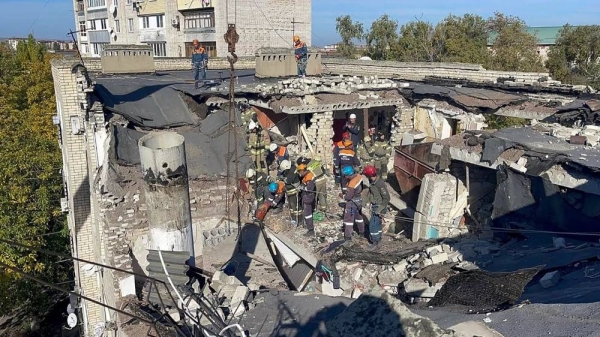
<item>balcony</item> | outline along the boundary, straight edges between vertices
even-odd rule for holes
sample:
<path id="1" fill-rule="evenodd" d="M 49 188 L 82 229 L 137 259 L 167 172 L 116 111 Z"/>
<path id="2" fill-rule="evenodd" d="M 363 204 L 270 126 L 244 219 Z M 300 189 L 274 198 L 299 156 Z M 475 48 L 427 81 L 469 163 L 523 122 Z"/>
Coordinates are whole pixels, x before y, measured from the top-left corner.
<path id="1" fill-rule="evenodd" d="M 88 30 L 87 33 L 88 39 L 90 43 L 110 43 L 110 34 L 108 30 Z"/>
<path id="2" fill-rule="evenodd" d="M 177 0 L 178 11 L 182 11 L 195 10 L 206 8 L 213 8 L 214 6 L 213 4 L 214 0 Z"/>
<path id="3" fill-rule="evenodd" d="M 84 2 L 82 1 L 76 1 L 75 5 L 75 9 L 77 12 L 79 16 L 84 15 L 85 7 Z"/>
<path id="4" fill-rule="evenodd" d="M 139 42 L 143 43 L 154 42 L 166 42 L 166 32 L 165 28 L 144 28 L 146 29 L 141 29 L 141 30 L 138 35 L 139 39 Z"/>

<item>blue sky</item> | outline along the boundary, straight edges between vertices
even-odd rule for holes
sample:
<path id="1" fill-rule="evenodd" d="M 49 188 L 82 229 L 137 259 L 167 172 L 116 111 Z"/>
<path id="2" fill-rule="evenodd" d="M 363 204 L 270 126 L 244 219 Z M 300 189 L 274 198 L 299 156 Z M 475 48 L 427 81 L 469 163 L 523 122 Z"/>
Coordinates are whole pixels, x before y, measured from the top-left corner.
<path id="1" fill-rule="evenodd" d="M 335 18 L 341 15 L 350 15 L 353 19 L 361 22 L 368 28 L 371 22 L 383 14 L 387 13 L 401 24 L 417 18 L 435 23 L 451 13 L 458 15 L 471 12 L 488 18 L 496 11 L 521 17 L 531 26 L 561 26 L 567 22 L 574 25 L 591 24 L 600 24 L 600 8 L 598 0 L 484 0 L 349 0 L 312 0 L 313 45 L 322 45 L 338 42 L 338 37 L 335 28 Z M 32 31 L 37 38 L 48 38 L 65 39 L 69 29 L 74 29 L 73 0 L 0 0 L 0 37 L 23 36 Z"/>

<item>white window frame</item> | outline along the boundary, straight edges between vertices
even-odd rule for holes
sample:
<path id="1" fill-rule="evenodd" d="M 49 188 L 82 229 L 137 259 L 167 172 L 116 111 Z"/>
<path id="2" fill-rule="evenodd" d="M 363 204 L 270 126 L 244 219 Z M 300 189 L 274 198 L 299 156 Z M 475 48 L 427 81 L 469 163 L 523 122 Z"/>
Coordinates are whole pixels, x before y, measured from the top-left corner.
<path id="1" fill-rule="evenodd" d="M 118 5 L 118 0 L 113 0 L 113 4 L 116 8 Z"/>
<path id="2" fill-rule="evenodd" d="M 107 19 L 99 19 L 100 23 L 101 30 L 106 30 L 107 28 Z"/>
<path id="3" fill-rule="evenodd" d="M 144 16 L 140 18 L 140 23 L 141 21 L 140 27 L 141 29 L 145 29 L 150 28 L 150 17 L 148 16 Z"/>
<path id="4" fill-rule="evenodd" d="M 164 25 L 165 15 L 157 15 L 156 18 L 156 24 L 157 28 L 164 28 Z"/>
<path id="5" fill-rule="evenodd" d="M 101 56 L 101 54 L 105 45 L 107 45 L 107 43 L 91 43 L 90 54 L 93 56 Z"/>
<path id="6" fill-rule="evenodd" d="M 154 43 L 148 43 L 152 48 L 154 57 L 166 57 L 166 42 L 158 42 Z"/>
<path id="7" fill-rule="evenodd" d="M 88 30 L 96 30 L 96 21 L 94 20 L 88 20 Z"/>
<path id="8" fill-rule="evenodd" d="M 116 33 L 120 33 L 120 20 L 116 19 L 118 20 L 114 20 L 114 24 L 115 26 L 114 28 Z"/>
<path id="9" fill-rule="evenodd" d="M 78 21 L 78 29 L 81 37 L 86 37 L 87 35 L 87 28 L 86 21 Z"/>
<path id="10" fill-rule="evenodd" d="M 209 12 L 195 12 L 184 16 L 184 29 L 192 29 L 211 28 L 215 28 L 215 13 L 211 11 Z"/>
<path id="11" fill-rule="evenodd" d="M 133 18 L 129 18 L 127 19 L 128 23 L 128 32 L 134 32 L 135 28 L 133 27 L 135 27 L 134 20 Z"/>
<path id="12" fill-rule="evenodd" d="M 88 8 L 88 9 L 93 8 L 101 8 L 106 7 L 106 0 L 87 0 Z"/>

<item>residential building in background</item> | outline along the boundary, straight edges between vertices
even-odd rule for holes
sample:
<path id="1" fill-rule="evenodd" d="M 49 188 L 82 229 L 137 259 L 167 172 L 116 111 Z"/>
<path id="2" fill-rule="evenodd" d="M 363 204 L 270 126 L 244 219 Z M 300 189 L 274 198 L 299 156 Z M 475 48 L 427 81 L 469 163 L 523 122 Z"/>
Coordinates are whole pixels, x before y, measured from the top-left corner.
<path id="1" fill-rule="evenodd" d="M 227 55 L 227 45 L 223 38 L 229 24 L 235 23 L 240 39 L 236 46 L 238 56 L 252 56 L 260 47 L 292 47 L 293 34 L 298 34 L 307 45 L 311 45 L 311 0 L 256 0 L 239 2 L 232 0 L 74 0 L 76 26 L 78 31 L 77 37 L 81 54 L 90 57 L 99 57 L 105 44 L 147 44 L 151 46 L 155 57 L 191 57 L 192 41 L 197 38 L 211 57 Z"/>
<path id="2" fill-rule="evenodd" d="M 526 30 L 529 34 L 537 36 L 537 52 L 541 59 L 545 62 L 548 58 L 548 52 L 552 46 L 554 46 L 559 35 L 560 30 L 564 27 L 561 26 L 553 26 L 549 27 L 527 27 Z M 491 48 L 494 40 L 496 36 L 492 34 L 488 40 L 488 48 Z"/>

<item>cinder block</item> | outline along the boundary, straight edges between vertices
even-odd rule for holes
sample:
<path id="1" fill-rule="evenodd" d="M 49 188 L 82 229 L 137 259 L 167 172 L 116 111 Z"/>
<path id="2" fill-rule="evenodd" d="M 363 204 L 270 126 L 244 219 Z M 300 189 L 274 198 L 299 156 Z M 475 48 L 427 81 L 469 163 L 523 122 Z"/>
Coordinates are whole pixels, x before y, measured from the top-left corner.
<path id="1" fill-rule="evenodd" d="M 444 252 L 440 253 L 431 257 L 431 260 L 433 264 L 437 264 L 445 262 L 448 260 L 448 254 Z"/>
<path id="2" fill-rule="evenodd" d="M 431 257 L 440 253 L 444 251 L 441 245 L 437 245 L 435 246 L 426 248 L 426 253 Z"/>
<path id="3" fill-rule="evenodd" d="M 559 271 L 554 271 L 546 274 L 540 280 L 540 285 L 544 288 L 549 288 L 554 286 L 560 281 L 561 275 Z"/>

